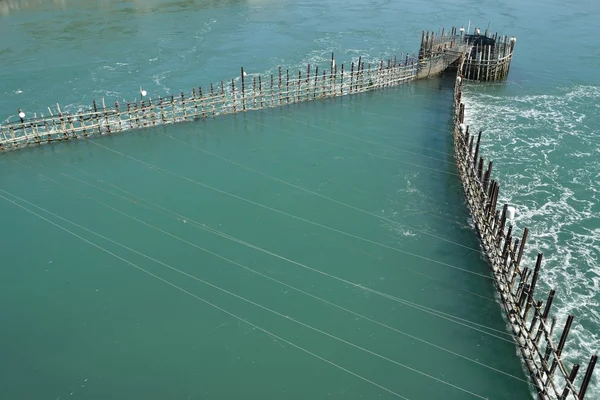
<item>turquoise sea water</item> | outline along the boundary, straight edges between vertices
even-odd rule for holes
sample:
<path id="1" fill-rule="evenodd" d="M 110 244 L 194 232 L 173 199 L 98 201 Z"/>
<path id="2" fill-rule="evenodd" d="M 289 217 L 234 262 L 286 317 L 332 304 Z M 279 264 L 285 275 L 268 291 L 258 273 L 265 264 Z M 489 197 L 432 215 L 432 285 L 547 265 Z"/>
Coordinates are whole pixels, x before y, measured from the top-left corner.
<path id="1" fill-rule="evenodd" d="M 0 398 L 139 398 L 153 399 L 310 398 L 509 399 L 530 397 L 516 349 L 510 341 L 464 202 L 453 159 L 450 133 L 452 80 L 434 79 L 399 88 L 323 102 L 25 150 L 0 156 L 0 221 L 4 254 L 0 275 Z M 567 353 L 568 360 L 582 360 L 598 349 L 599 304 L 597 191 L 598 181 L 598 82 L 595 73 L 600 57 L 590 38 L 599 11 L 597 3 L 454 2 L 332 1 L 126 1 L 0 2 L 0 118 L 15 116 L 17 107 L 36 114 L 57 101 L 66 111 L 89 105 L 93 99 L 134 100 L 141 85 L 153 97 L 236 76 L 242 64 L 249 74 L 276 70 L 277 65 L 304 69 L 307 63 L 326 65 L 333 50 L 339 63 L 365 57 L 369 61 L 418 50 L 421 30 L 473 23 L 519 38 L 508 83 L 467 87 L 467 118 L 484 129 L 484 155 L 493 157 L 504 199 L 518 206 L 517 225 L 531 227 L 529 259 L 540 249 L 546 256 L 542 293 L 557 285 L 560 325 L 568 312 L 576 312 L 577 322 Z M 596 378 L 588 395 L 592 399 L 600 393 Z"/>

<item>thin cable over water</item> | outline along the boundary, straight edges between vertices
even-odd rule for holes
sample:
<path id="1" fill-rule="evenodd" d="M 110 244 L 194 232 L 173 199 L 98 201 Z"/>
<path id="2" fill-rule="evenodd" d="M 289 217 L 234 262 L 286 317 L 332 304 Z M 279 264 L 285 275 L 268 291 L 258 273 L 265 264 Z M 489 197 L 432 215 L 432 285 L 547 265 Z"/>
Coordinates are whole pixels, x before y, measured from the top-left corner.
<path id="1" fill-rule="evenodd" d="M 322 271 L 314 269 L 306 265 L 269 251 L 235 237 L 222 232 L 197 221 L 185 215 L 180 214 L 159 205 L 149 200 L 124 189 L 115 184 L 100 180 L 93 174 L 69 164 L 69 168 L 75 169 L 128 195 L 132 197 L 147 203 L 156 209 L 162 210 L 161 214 L 176 216 L 178 221 L 184 220 L 190 222 L 190 225 L 235 242 L 285 261 L 321 273 Z M 420 305 L 400 298 L 394 297 L 394 301 L 400 301 L 409 306 L 422 308 L 429 312 L 440 314 L 448 317 L 467 322 L 504 335 L 512 337 L 512 334 L 459 317 Z M 78 182 L 97 189 L 116 197 L 120 198 L 128 202 L 132 200 L 115 193 L 87 182 L 81 180 L 64 173 L 60 174 Z M 464 289 L 459 290 L 472 294 L 485 300 L 497 303 L 496 300 L 481 295 Z M 43 174 L 38 172 L 38 174 L 46 177 L 46 178 L 72 190 L 74 189 Z M 66 165 L 68 164 L 56 156 L 49 154 L 56 160 Z M 136 202 L 137 205 L 150 209 L 150 207 Z M 97 201 L 80 192 L 76 192 L 92 200 Z M 392 296 L 385 294 L 389 298 Z M 44 164 L 44 168 L 48 168 Z"/>
<path id="2" fill-rule="evenodd" d="M 157 205 L 150 201 L 125 190 L 113 184 L 109 185 L 153 206 L 154 207 L 163 210 L 162 214 L 174 217 L 179 221 L 183 221 L 190 222 L 190 226 L 195 227 L 237 243 L 264 253 L 280 259 L 288 261 L 288 259 L 280 255 L 267 250 L 210 227 L 203 223 L 196 221 L 190 217 L 172 211 L 161 206 Z M 496 303 L 498 302 L 494 299 L 469 290 L 455 286 L 423 273 L 400 265 L 402 269 L 431 280 L 445 286 L 480 298 L 491 302 Z M 129 202 L 130 200 L 115 193 L 99 187 L 71 176 L 65 173 L 60 173 L 61 175 L 80 183 L 94 188 L 103 192 L 125 200 Z M 46 175 L 39 173 L 39 175 L 44 176 L 48 179 L 57 183 L 93 201 L 110 208 L 103 203 L 63 184 Z M 152 208 L 141 204 L 135 203 L 140 206 L 152 210 Z M 296 264 L 295 260 L 293 263 Z"/>
<path id="3" fill-rule="evenodd" d="M 279 127 L 277 127 L 260 122 L 261 125 L 293 135 L 298 136 L 322 143 L 352 151 L 360 153 L 369 155 L 373 157 L 389 160 L 419 168 L 430 171 L 449 175 L 459 177 L 458 173 L 443 170 L 429 167 L 405 161 L 375 153 L 363 150 L 358 149 L 322 139 L 292 131 Z"/>
<path id="4" fill-rule="evenodd" d="M 168 170 L 153 164 L 149 163 L 108 147 L 99 144 L 92 140 L 88 140 L 88 142 L 105 149 L 142 164 L 164 172 L 168 174 L 222 194 L 242 201 L 289 217 L 298 220 L 329 230 L 383 247 L 399 252 L 404 252 L 403 250 L 367 239 L 359 236 L 344 232 L 328 226 L 300 217 L 294 215 L 283 211 L 242 197 L 217 188 L 193 179 Z M 472 274 L 478 275 L 490 280 L 494 279 L 490 276 L 472 272 Z M 470 249 L 481 253 L 481 251 L 465 246 Z M 429 259 L 430 261 L 435 262 L 434 260 Z"/>
<path id="5" fill-rule="evenodd" d="M 0 195 L 1 198 L 15 205 L 64 231 L 98 249 L 157 279 L 165 283 L 190 296 L 195 298 L 212 307 L 254 328 L 259 330 L 272 337 L 283 342 L 335 367 L 385 391 L 395 396 L 403 399 L 410 400 L 406 397 L 399 394 L 381 385 L 335 363 L 310 351 L 283 338 L 257 325 L 202 298 L 143 268 L 115 254 L 95 243 L 40 215 L 5 197 Z"/>
<path id="6" fill-rule="evenodd" d="M 181 143 L 196 150 L 220 159 L 224 161 L 273 180 L 310 194 L 327 200 L 337 204 L 374 217 L 380 219 L 398 226 L 414 230 L 414 231 L 457 246 L 481 253 L 481 249 L 474 248 L 428 232 L 416 229 L 413 227 L 393 220 L 363 209 L 344 202 L 313 191 L 271 175 L 244 165 L 227 158 L 218 155 L 166 134 L 163 135 Z M 491 279 L 489 276 L 444 263 L 444 265 L 469 273 Z M 423 256 L 416 256 L 422 259 Z M 407 253 L 415 256 L 412 253 Z"/>
<path id="7" fill-rule="evenodd" d="M 395 332 L 430 346 L 466 360 L 499 373 L 524 382 L 528 381 L 511 374 L 453 351 L 420 338 L 376 320 L 319 297 L 303 290 L 255 270 L 242 264 L 222 256 L 186 240 L 155 227 L 148 224 L 144 223 L 161 232 L 180 241 L 220 259 L 244 269 L 252 273 L 274 282 L 329 305 Z M 68 220 L 30 202 L 15 195 L 5 192 L 13 197 L 30 205 L 55 217 L 65 221 L 120 246 L 121 244 Z M 378 292 L 382 296 L 386 297 L 395 301 L 402 300 L 393 296 Z M 113 210 L 135 219 L 127 214 L 113 208 Z M 106 207 L 112 209 L 110 206 L 100 203 Z M 135 220 L 142 223 L 144 221 Z M 187 221 L 193 222 L 191 219 Z M 90 196 L 89 199 L 93 200 Z M 55 183 L 60 184 L 60 182 Z"/>
<path id="8" fill-rule="evenodd" d="M 164 208 L 113 184 L 108 184 L 111 186 L 143 201 L 177 216 L 192 223 L 190 225 L 207 231 L 216 235 L 243 245 L 287 262 L 342 282 L 351 286 L 361 289 L 424 312 L 480 332 L 510 343 L 514 343 L 512 341 L 462 323 L 457 321 L 463 321 L 473 325 L 511 337 L 509 333 L 437 310 L 366 287 L 361 284 L 355 283 L 298 262 L 256 246 L 195 221 L 185 216 Z M 179 240 L 186 241 L 136 218 L 128 214 L 107 205 L 48 176 L 38 172 L 38 174 L 44 176 L 48 179 L 73 191 L 103 206 L 119 213 L 131 219 L 160 231 Z M 132 201 L 107 190 L 69 176 L 63 173 L 61 174 L 69 178 L 120 198 L 128 202 Z M 464 291 L 492 302 L 496 303 L 496 300 L 485 297 L 476 293 Z M 95 178 L 92 174 L 73 166 L 70 167 Z M 215 256 L 222 258 L 219 254 Z"/>
<path id="9" fill-rule="evenodd" d="M 394 151 L 398 151 L 419 156 L 420 157 L 425 158 L 444 163 L 455 165 L 455 162 L 425 155 L 423 154 L 408 150 L 398 147 L 374 141 L 351 135 L 332 129 L 323 126 L 311 124 L 300 120 L 280 115 L 279 118 L 285 119 L 291 121 L 295 123 L 304 125 L 313 128 L 332 133 L 338 135 L 354 139 L 366 143 L 376 145 L 381 147 L 388 148 Z"/>
<path id="10" fill-rule="evenodd" d="M 283 318 L 335 340 L 389 362 L 431 379 L 478 398 L 485 399 L 486 398 L 461 387 L 438 378 L 402 363 L 389 358 L 376 352 L 372 351 L 341 338 L 304 323 L 287 315 L 282 314 L 274 310 L 222 288 L 209 282 L 180 270 L 170 265 L 106 237 L 49 211 L 45 210 L 49 214 L 56 217 L 106 240 L 163 266 L 215 289 Z M 0 196 L 4 199 L 33 213 L 32 211 L 1 195 Z M 5 191 L 0 189 L 3 192 L 29 204 L 32 204 Z M 40 209 L 43 208 L 35 206 Z"/>
<path id="11" fill-rule="evenodd" d="M 404 141 L 403 145 L 411 147 L 417 148 L 441 155 L 454 157 L 454 152 L 448 152 L 440 150 L 430 148 L 408 142 Z M 384 135 L 373 131 L 369 131 L 369 136 L 374 136 L 381 139 L 385 139 L 390 140 L 398 137 Z M 429 126 L 419 125 L 419 128 L 424 128 L 429 131 L 432 130 L 442 131 L 448 134 L 448 130 L 445 130 Z M 336 125 L 342 129 L 349 129 L 351 128 L 336 120 Z M 294 112 L 294 115 L 299 114 L 307 117 L 315 115 L 312 113 L 302 113 Z M 454 160 L 452 161 L 446 161 L 446 162 L 455 164 Z M 442 161 L 444 160 L 436 158 L 432 158 Z M 381 143 L 382 146 L 388 146 L 382 143 Z M 340 105 L 341 107 L 348 108 L 342 105 Z M 412 153 L 419 154 L 414 152 Z"/>

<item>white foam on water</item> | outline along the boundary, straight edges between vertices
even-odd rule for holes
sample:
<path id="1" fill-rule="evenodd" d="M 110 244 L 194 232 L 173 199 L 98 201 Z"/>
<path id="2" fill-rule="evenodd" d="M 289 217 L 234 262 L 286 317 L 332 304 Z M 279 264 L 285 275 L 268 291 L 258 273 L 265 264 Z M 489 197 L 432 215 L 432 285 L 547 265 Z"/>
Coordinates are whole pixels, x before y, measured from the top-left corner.
<path id="1" fill-rule="evenodd" d="M 558 318 L 555 334 L 557 341 L 569 313 L 576 316 L 563 354 L 569 368 L 576 362 L 582 363 L 577 385 L 583 376 L 590 356 L 600 351 L 600 207 L 600 140 L 597 135 L 600 121 L 596 107 L 600 96 L 600 87 L 587 85 L 558 89 L 556 94 L 521 96 L 500 96 L 478 93 L 477 87 L 467 86 L 465 91 L 466 121 L 472 131 L 483 129 L 481 155 L 494 162 L 493 176 L 501 184 L 499 204 L 508 203 L 516 207 L 515 227 L 518 235 L 527 226 L 530 230 L 524 262 L 531 267 L 538 252 L 544 253 L 544 261 L 536 298 L 543 301 L 551 287 L 557 290 L 552 311 Z M 600 398 L 600 381 L 597 370 L 586 395 L 590 399 Z"/>

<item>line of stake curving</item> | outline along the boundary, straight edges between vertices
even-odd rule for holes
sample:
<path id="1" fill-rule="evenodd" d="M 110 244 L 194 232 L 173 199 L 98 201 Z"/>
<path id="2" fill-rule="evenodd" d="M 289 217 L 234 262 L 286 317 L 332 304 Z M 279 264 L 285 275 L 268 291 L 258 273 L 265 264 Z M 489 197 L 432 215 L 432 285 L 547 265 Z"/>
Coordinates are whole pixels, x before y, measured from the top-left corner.
<path id="1" fill-rule="evenodd" d="M 520 266 L 529 229 L 525 228 L 521 239 L 514 237 L 515 233 L 507 217 L 508 205 L 504 205 L 502 209 L 497 209 L 500 184 L 491 178 L 492 162 L 484 169 L 484 158 L 479 154 L 482 131 L 474 135 L 469 132 L 469 127 L 464 125 L 465 107 L 461 100 L 464 67 L 458 68 L 454 92 L 454 123 L 453 134 L 456 162 L 469 206 L 484 249 L 492 267 L 494 279 L 516 341 L 540 399 L 584 399 L 597 359 L 597 355 L 592 355 L 579 388 L 573 384 L 580 367 L 579 363 L 573 365 L 570 372 L 561 357 L 574 316 L 569 314 L 558 343 L 554 342 L 552 338 L 557 319 L 555 315 L 550 318 L 550 310 L 556 291 L 551 289 L 545 304 L 535 299 L 534 295 L 542 262 L 542 253 L 538 254 L 534 269 Z M 467 62 L 469 54 L 461 62 Z"/>

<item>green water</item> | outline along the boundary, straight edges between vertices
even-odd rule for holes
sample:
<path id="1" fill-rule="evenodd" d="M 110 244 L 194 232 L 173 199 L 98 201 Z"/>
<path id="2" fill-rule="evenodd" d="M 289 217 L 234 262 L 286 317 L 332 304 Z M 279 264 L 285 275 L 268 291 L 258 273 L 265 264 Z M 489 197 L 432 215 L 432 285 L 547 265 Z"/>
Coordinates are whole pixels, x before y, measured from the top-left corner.
<path id="1" fill-rule="evenodd" d="M 0 156 L 1 231 L 4 253 L 0 276 L 0 397 L 13 399 L 56 398 L 232 399 L 309 398 L 509 399 L 530 397 L 518 353 L 507 332 L 468 214 L 453 160 L 450 134 L 452 79 L 434 79 L 399 88 L 323 102 L 140 131 L 72 143 L 59 143 Z M 557 96 L 568 84 L 598 92 L 584 76 L 594 70 L 583 60 L 572 82 L 563 76 L 554 89 L 551 71 L 533 74 L 542 52 L 532 30 L 545 30 L 545 23 L 530 18 L 535 6 L 476 2 L 479 11 L 465 15 L 465 3 L 257 1 L 31 2 L 3 10 L 0 20 L 0 109 L 7 118 L 19 108 L 38 114 L 55 101 L 68 111 L 86 106 L 94 99 L 134 99 L 141 85 L 153 97 L 236 76 L 242 64 L 249 73 L 272 71 L 279 65 L 304 69 L 307 63 L 326 65 L 333 50 L 339 63 L 365 57 L 368 61 L 417 49 L 421 30 L 490 19 L 497 30 L 518 36 L 518 51 L 508 83 L 487 88 L 471 87 L 468 94 L 478 105 L 504 101 L 514 106 L 513 97 L 548 91 Z M 597 349 L 599 320 L 590 281 L 599 284 L 594 262 L 566 264 L 550 260 L 551 270 L 573 279 L 586 271 L 591 278 L 577 281 L 579 293 L 592 293 L 583 306 L 564 284 L 561 313 L 578 306 L 580 324 L 567 355 L 580 358 Z M 510 164 L 522 175 L 534 157 L 512 165 L 503 135 L 488 135 L 484 154 L 494 154 L 501 181 L 511 174 Z M 580 31 L 596 4 L 577 4 L 583 14 L 571 21 Z M 552 242 L 535 232 L 535 240 L 553 249 L 579 247 L 569 242 Z M 597 223 L 592 219 L 577 229 L 595 231 L 588 248 L 597 248 Z M 507 124 L 516 139 L 520 122 L 507 117 L 496 122 Z M 469 119 L 484 120 L 484 108 L 470 105 Z M 571 43 L 567 26 L 551 33 Z M 549 17 L 564 10 L 553 3 L 544 9 Z M 585 102 L 590 118 L 596 105 Z M 564 57 L 577 54 L 570 46 Z M 589 398 L 598 391 L 595 380 Z"/>

